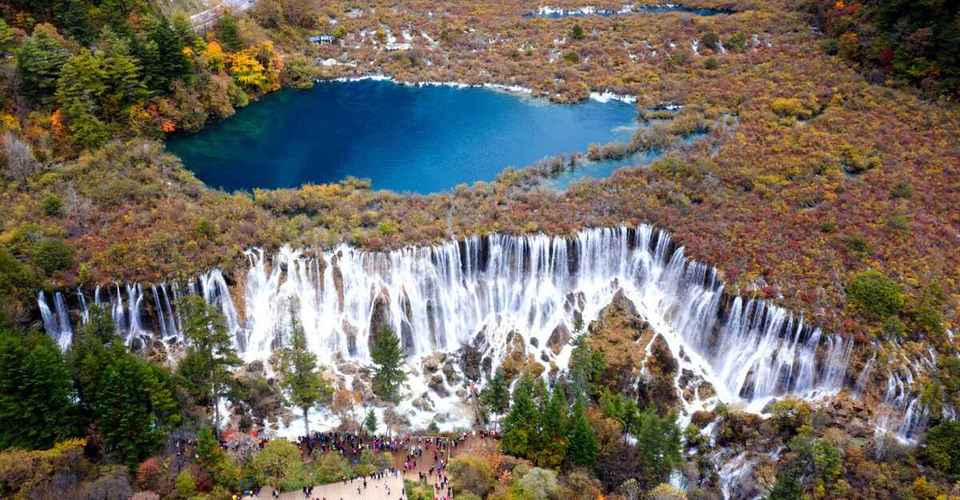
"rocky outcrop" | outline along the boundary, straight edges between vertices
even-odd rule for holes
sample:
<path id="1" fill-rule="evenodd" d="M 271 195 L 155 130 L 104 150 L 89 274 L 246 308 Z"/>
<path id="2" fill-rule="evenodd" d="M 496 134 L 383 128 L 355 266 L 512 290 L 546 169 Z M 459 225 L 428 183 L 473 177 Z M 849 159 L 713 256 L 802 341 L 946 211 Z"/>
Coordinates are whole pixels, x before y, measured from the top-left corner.
<path id="1" fill-rule="evenodd" d="M 640 376 L 646 356 L 647 345 L 653 338 L 654 334 L 647 323 L 640 317 L 635 306 L 620 290 L 608 306 L 602 310 L 597 320 L 589 324 L 587 342 L 592 349 L 603 353 L 606 363 L 606 368 L 603 379 L 611 390 L 636 395 L 636 382 Z"/>
<path id="2" fill-rule="evenodd" d="M 571 339 L 571 333 L 565 324 L 560 324 L 553 330 L 546 343 L 546 346 L 556 355 L 562 351 L 563 347 L 567 345 Z"/>

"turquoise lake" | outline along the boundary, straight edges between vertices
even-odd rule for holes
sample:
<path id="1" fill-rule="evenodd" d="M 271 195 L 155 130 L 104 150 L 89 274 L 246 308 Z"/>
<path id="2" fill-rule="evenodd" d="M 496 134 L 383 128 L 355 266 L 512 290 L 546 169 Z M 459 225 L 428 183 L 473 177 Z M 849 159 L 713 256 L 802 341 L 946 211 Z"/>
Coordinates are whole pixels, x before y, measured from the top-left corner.
<path id="1" fill-rule="evenodd" d="M 227 190 L 295 187 L 308 183 L 336 182 L 349 176 L 370 179 L 374 189 L 389 189 L 401 192 L 431 193 L 449 190 L 458 184 L 493 180 L 506 166 L 524 167 L 549 156 L 585 152 L 589 144 L 627 141 L 638 126 L 635 106 L 617 101 L 591 101 L 570 105 L 552 104 L 545 101 L 484 88 L 422 87 L 400 85 L 386 81 L 365 80 L 349 82 L 324 82 L 307 91 L 284 90 L 267 96 L 197 134 L 172 137 L 167 144 L 169 150 L 183 159 L 185 166 L 209 185 Z M 597 171 L 598 176 L 607 175 L 614 165 Z"/>

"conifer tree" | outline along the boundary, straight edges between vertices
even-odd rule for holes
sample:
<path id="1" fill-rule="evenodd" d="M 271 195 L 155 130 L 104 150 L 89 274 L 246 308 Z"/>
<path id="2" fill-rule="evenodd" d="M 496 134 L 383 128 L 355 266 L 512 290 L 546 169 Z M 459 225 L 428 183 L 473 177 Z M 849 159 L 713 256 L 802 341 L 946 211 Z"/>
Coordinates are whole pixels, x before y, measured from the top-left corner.
<path id="1" fill-rule="evenodd" d="M 567 435 L 568 431 L 569 410 L 563 387 L 558 385 L 554 387 L 546 407 L 542 410 L 541 425 L 541 434 L 540 439 L 541 447 L 536 460 L 538 465 L 542 467 L 555 468 L 560 466 L 565 457 L 568 443 Z"/>
<path id="2" fill-rule="evenodd" d="M 114 347 L 114 357 L 101 375 L 101 379 L 93 405 L 95 412 L 97 428 L 102 436 L 107 453 L 117 461 L 126 465 L 132 469 L 144 459 L 154 453 L 165 442 L 168 431 L 180 421 L 178 407 L 174 398 L 171 377 L 162 369 L 127 352 L 121 347 Z"/>
<path id="3" fill-rule="evenodd" d="M 373 390 L 376 395 L 388 401 L 395 401 L 399 395 L 399 389 L 406 377 L 402 369 L 403 353 L 401 349 L 399 339 L 390 327 L 383 326 L 376 336 L 371 353 L 372 360 L 377 366 L 373 381 Z"/>
<path id="4" fill-rule="evenodd" d="M 231 379 L 229 369 L 242 363 L 233 348 L 233 343 L 222 315 L 199 296 L 192 295 L 184 298 L 178 306 L 182 316 L 183 332 L 188 342 L 187 351 L 178 368 L 179 373 L 187 383 L 190 390 L 200 404 L 210 407 L 213 412 L 215 429 L 219 429 L 219 401 L 224 394 Z"/>
<path id="5" fill-rule="evenodd" d="M 309 350 L 306 339 L 305 332 L 298 320 L 294 319 L 289 346 L 281 350 L 279 354 L 279 372 L 282 377 L 281 383 L 287 394 L 289 401 L 302 411 L 306 435 L 309 435 L 309 410 L 317 405 L 331 400 L 333 393 L 333 389 L 325 380 L 317 365 L 317 356 Z"/>
<path id="6" fill-rule="evenodd" d="M 574 406 L 569 429 L 568 444 L 566 458 L 569 463 L 575 466 L 592 467 L 596 461 L 599 445 L 595 434 L 586 415 L 585 403 L 581 398 Z"/>
<path id="7" fill-rule="evenodd" d="M 363 423 L 363 427 L 370 436 L 375 435 L 378 427 L 378 424 L 375 412 L 371 409 L 367 410 Z"/>
<path id="8" fill-rule="evenodd" d="M 530 374 L 524 374 L 515 386 L 512 397 L 510 411 L 503 422 L 502 429 L 501 447 L 505 453 L 524 458 L 529 457 L 534 450 L 530 447 L 536 441 L 536 424 L 539 418 L 537 406 L 533 398 L 533 390 L 534 382 Z"/>
<path id="9" fill-rule="evenodd" d="M 480 401 L 488 411 L 496 417 L 504 414 L 509 410 L 510 404 L 510 393 L 502 367 L 498 368 L 494 376 L 483 389 L 479 395 Z"/>
<path id="10" fill-rule="evenodd" d="M 18 447 L 27 449 L 52 447 L 58 440 L 75 435 L 76 429 L 73 418 L 73 394 L 69 373 L 62 359 L 59 349 L 49 336 L 38 333 L 21 334 L 9 331 L 0 331 L 0 448 Z"/>
<path id="11" fill-rule="evenodd" d="M 17 53 L 17 69 L 21 84 L 21 90 L 26 97 L 38 102 L 47 102 L 54 95 L 61 70 L 69 56 L 68 52 L 61 46 L 57 40 L 46 31 L 38 27 L 30 37 L 25 40 Z"/>

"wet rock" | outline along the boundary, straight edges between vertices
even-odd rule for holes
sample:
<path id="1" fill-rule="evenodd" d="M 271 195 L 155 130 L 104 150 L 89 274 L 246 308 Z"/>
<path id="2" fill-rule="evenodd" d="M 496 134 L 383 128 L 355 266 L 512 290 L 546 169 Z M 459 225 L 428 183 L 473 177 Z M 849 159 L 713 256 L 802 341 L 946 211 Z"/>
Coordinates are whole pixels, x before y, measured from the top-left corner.
<path id="1" fill-rule="evenodd" d="M 438 373 L 431 376 L 428 382 L 428 387 L 436 394 L 441 397 L 445 397 L 449 396 L 449 391 L 448 391 L 444 382 L 443 376 Z"/>
<path id="2" fill-rule="evenodd" d="M 423 358 L 422 363 L 423 373 L 427 375 L 435 373 L 439 370 L 442 363 L 445 357 L 444 353 L 434 353 Z"/>
<path id="3" fill-rule="evenodd" d="M 466 378 L 473 382 L 477 382 L 481 380 L 482 360 L 483 349 L 486 343 L 485 334 L 481 330 L 469 344 L 465 344 L 459 351 L 459 360 L 461 371 Z M 490 368 L 486 368 L 488 374 Z"/>
<path id="4" fill-rule="evenodd" d="M 413 327 L 411 323 L 405 319 L 401 321 L 400 333 L 401 345 L 404 352 L 408 356 L 413 354 L 415 350 L 414 341 Z M 401 306 L 404 311 L 404 317 L 408 318 L 412 317 L 412 306 L 408 297 L 404 294 L 401 300 Z"/>
<path id="5" fill-rule="evenodd" d="M 369 326 L 369 332 L 368 347 L 372 352 L 377 336 L 383 327 L 390 328 L 389 315 L 389 297 L 386 290 L 382 290 L 374 299 Z"/>
<path id="6" fill-rule="evenodd" d="M 452 385 L 458 384 L 460 382 L 461 378 L 459 374 L 456 369 L 456 367 L 452 361 L 448 359 L 444 364 L 442 369 L 444 376 L 449 384 Z"/>
<path id="7" fill-rule="evenodd" d="M 342 324 L 342 329 L 346 337 L 348 353 L 352 356 L 356 356 L 358 353 L 357 341 L 358 329 L 347 321 L 345 319 Z"/>
<path id="8" fill-rule="evenodd" d="M 530 345 L 536 348 L 537 347 L 539 347 L 539 341 L 537 338 L 533 337 L 532 336 L 529 340 Z"/>
<path id="9" fill-rule="evenodd" d="M 434 410 L 434 404 L 428 393 L 424 392 L 421 396 L 412 401 L 412 406 L 421 411 L 428 412 Z"/>
<path id="10" fill-rule="evenodd" d="M 560 324 L 552 331 L 546 343 L 547 347 L 555 354 L 559 354 L 562 350 L 569 342 L 571 338 L 571 333 L 565 324 Z"/>
<path id="11" fill-rule="evenodd" d="M 526 347 L 522 336 L 514 330 L 508 333 L 506 340 L 506 347 L 507 353 L 501 365 L 507 380 L 512 380 L 520 373 L 521 373 L 527 364 Z"/>

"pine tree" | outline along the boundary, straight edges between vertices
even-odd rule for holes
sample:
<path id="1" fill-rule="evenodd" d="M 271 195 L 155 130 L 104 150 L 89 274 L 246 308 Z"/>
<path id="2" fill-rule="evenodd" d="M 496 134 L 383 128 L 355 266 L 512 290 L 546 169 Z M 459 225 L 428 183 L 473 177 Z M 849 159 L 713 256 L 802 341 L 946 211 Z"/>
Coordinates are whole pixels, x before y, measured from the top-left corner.
<path id="1" fill-rule="evenodd" d="M 185 78 L 190 72 L 190 63 L 183 52 L 183 43 L 166 18 L 155 20 L 145 42 L 136 44 L 134 50 L 143 65 L 144 76 L 149 89 L 156 93 L 167 94 L 171 89 L 171 83 L 175 80 Z"/>
<path id="2" fill-rule="evenodd" d="M 371 354 L 373 361 L 377 366 L 373 382 L 373 390 L 376 395 L 388 401 L 395 401 L 399 395 L 399 387 L 405 380 L 406 376 L 401 367 L 403 359 L 403 353 L 400 347 L 399 339 L 390 327 L 383 326 L 379 331 L 375 339 Z"/>
<path id="3" fill-rule="evenodd" d="M 38 102 L 47 102 L 54 95 L 61 70 L 69 57 L 68 53 L 53 36 L 38 27 L 30 37 L 25 40 L 17 53 L 17 69 L 21 84 L 21 90 L 26 97 Z"/>
<path id="4" fill-rule="evenodd" d="M 75 435 L 76 431 L 73 418 L 73 394 L 69 373 L 62 359 L 59 349 L 49 336 L 38 333 L 22 334 L 9 331 L 0 331 L 0 448 L 50 448 L 59 440 Z"/>
<path id="5" fill-rule="evenodd" d="M 179 422 L 178 408 L 174 399 L 170 377 L 162 369 L 127 352 L 118 343 L 114 349 L 114 358 L 102 374 L 94 405 L 97 428 L 103 438 L 105 449 L 110 456 L 132 469 L 143 460 L 155 452 L 165 442 L 167 433 L 171 427 Z"/>
<path id="6" fill-rule="evenodd" d="M 502 368 L 498 368 L 494 376 L 483 389 L 479 395 L 480 401 L 489 412 L 495 416 L 503 415 L 509 410 L 510 404 L 510 394 L 504 373 Z"/>
<path id="7" fill-rule="evenodd" d="M 13 49 L 15 45 L 15 35 L 12 29 L 3 19 L 0 19 L 0 55 L 5 55 Z"/>
<path id="8" fill-rule="evenodd" d="M 238 25 L 236 17 L 229 15 L 225 15 L 220 17 L 217 23 L 216 30 L 217 38 L 226 49 L 231 52 L 237 52 L 244 48 L 240 38 Z"/>
<path id="9" fill-rule="evenodd" d="M 568 431 L 569 410 L 564 389 L 558 385 L 553 390 L 546 407 L 542 410 L 541 425 L 541 449 L 537 456 L 537 465 L 542 467 L 555 468 L 560 466 L 565 456 L 568 443 L 567 435 Z"/>
<path id="10" fill-rule="evenodd" d="M 363 422 L 363 426 L 369 435 L 375 435 L 378 425 L 376 415 L 373 409 L 369 409 L 366 413 L 365 418 Z"/>
<path id="11" fill-rule="evenodd" d="M 279 352 L 279 372 L 282 378 L 282 385 L 291 403 L 302 411 L 304 420 L 305 432 L 309 436 L 309 410 L 319 404 L 331 400 L 333 392 L 332 387 L 324 380 L 322 372 L 317 368 L 317 356 L 309 350 L 304 330 L 301 324 L 295 318 L 291 333 L 291 341 L 289 346 Z"/>
<path id="12" fill-rule="evenodd" d="M 680 464 L 682 457 L 680 451 L 680 432 L 672 416 L 659 417 L 653 409 L 648 409 L 638 414 L 633 432 L 637 441 L 636 449 L 640 457 L 638 465 L 641 482 L 651 487 L 667 480 L 672 469 Z"/>
<path id="13" fill-rule="evenodd" d="M 513 391 L 510 410 L 503 422 L 502 429 L 501 447 L 505 453 L 518 457 L 527 458 L 536 450 L 531 448 L 536 439 L 536 426 L 539 419 L 538 410 L 532 394 L 534 382 L 530 374 L 524 374 L 522 378 L 518 381 Z"/>
<path id="14" fill-rule="evenodd" d="M 598 442 L 595 434 L 586 415 L 585 404 L 581 398 L 574 406 L 573 413 L 569 429 L 568 444 L 566 458 L 569 463 L 576 466 L 592 467 L 596 461 L 598 452 Z"/>
<path id="15" fill-rule="evenodd" d="M 91 305 L 87 322 L 76 333 L 70 347 L 65 356 L 67 366 L 71 374 L 78 397 L 82 419 L 86 423 L 92 421 L 94 417 L 93 404 L 100 389 L 101 377 L 112 360 L 113 344 L 122 344 L 122 339 L 117 335 L 115 325 L 108 310 L 98 305 Z"/>
<path id="16" fill-rule="evenodd" d="M 223 316 L 199 296 L 188 296 L 183 299 L 178 306 L 182 316 L 183 331 L 188 343 L 187 351 L 178 368 L 179 373 L 187 383 L 190 390 L 201 404 L 212 407 L 215 429 L 219 429 L 219 400 L 224 394 L 231 379 L 229 368 L 242 363 L 234 350 L 232 340 L 227 330 Z"/>
<path id="17" fill-rule="evenodd" d="M 123 115 L 128 107 L 147 98 L 147 91 L 141 79 L 141 71 L 137 59 L 133 56 L 128 42 L 111 30 L 105 29 L 101 35 L 98 49 L 101 55 L 105 72 L 104 81 L 106 88 L 101 103 L 103 116 L 108 117 Z"/>

